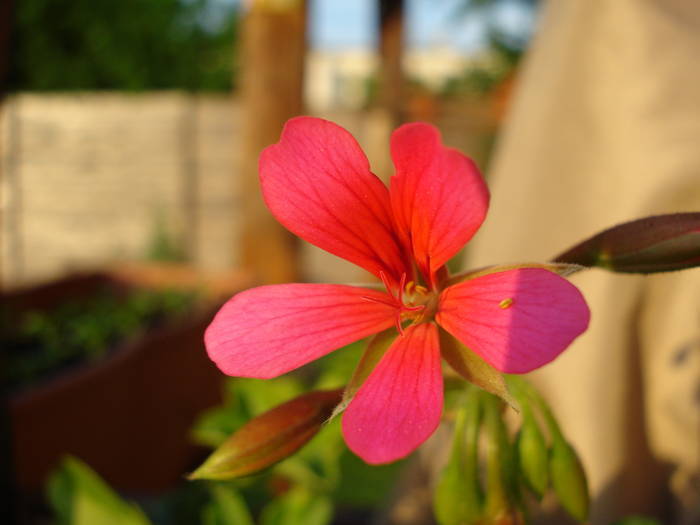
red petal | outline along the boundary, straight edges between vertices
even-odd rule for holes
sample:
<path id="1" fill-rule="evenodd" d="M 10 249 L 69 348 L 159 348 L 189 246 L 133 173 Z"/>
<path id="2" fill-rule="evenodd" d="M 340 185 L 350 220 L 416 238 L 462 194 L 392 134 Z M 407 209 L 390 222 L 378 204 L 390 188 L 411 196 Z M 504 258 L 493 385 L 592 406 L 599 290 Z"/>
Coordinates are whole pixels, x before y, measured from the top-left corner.
<path id="1" fill-rule="evenodd" d="M 264 150 L 259 163 L 261 184 L 265 202 L 279 222 L 300 237 L 334 254 L 353 262 L 379 276 L 381 270 L 397 282 L 403 272 L 408 272 L 393 227 L 388 189 L 370 170 L 366 156 L 350 133 L 332 122 L 310 117 L 298 117 L 288 121 L 284 127 L 280 141 Z"/>
<path id="2" fill-rule="evenodd" d="M 398 337 L 354 397 L 344 414 L 342 422 L 343 434 L 350 449 L 367 462 L 373 464 L 392 462 L 409 454 L 430 436 L 438 426 L 442 412 L 443 398 L 442 378 L 437 327 L 432 322 L 410 326 L 402 336 Z"/>
<path id="3" fill-rule="evenodd" d="M 410 246 L 420 269 L 426 279 L 431 280 L 434 273 L 462 248 L 478 229 L 485 218 L 489 201 L 488 190 L 476 166 L 472 160 L 455 150 L 445 147 L 441 144 L 439 131 L 433 126 L 423 123 L 415 123 L 402 126 L 393 133 L 391 141 L 391 151 L 397 174 L 391 179 L 391 204 L 402 240 Z"/>
<path id="4" fill-rule="evenodd" d="M 258 287 L 237 294 L 224 305 L 206 330 L 205 341 L 208 355 L 224 373 L 233 376 L 264 378 L 272 378 L 301 366 L 343 346 L 392 326 L 395 321 L 395 308 L 377 301 L 386 300 L 386 293 L 352 286 L 315 284 L 287 284 Z"/>
<path id="5" fill-rule="evenodd" d="M 586 302 L 577 288 L 565 279 L 549 271 L 537 268 L 525 268 L 484 275 L 447 288 L 442 293 L 436 319 L 442 327 L 498 370 L 508 373 L 524 373 L 540 367 L 554 359 L 579 335 L 587 329 L 590 315 Z"/>

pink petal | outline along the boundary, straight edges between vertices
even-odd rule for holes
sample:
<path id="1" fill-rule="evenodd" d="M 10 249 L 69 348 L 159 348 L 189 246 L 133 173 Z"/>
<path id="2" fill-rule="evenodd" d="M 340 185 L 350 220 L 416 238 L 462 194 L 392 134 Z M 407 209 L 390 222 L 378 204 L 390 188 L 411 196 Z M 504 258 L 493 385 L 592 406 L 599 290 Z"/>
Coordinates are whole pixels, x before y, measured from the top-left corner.
<path id="1" fill-rule="evenodd" d="M 408 455 L 431 435 L 438 426 L 442 412 L 443 394 L 437 327 L 432 323 L 424 323 L 406 328 L 404 335 L 397 338 L 357 393 L 344 413 L 342 423 L 343 433 L 349 448 L 368 463 L 375 464 L 391 462 Z"/>
<path id="2" fill-rule="evenodd" d="M 415 123 L 402 126 L 393 133 L 391 141 L 391 151 L 397 174 L 391 180 L 391 204 L 402 240 L 410 245 L 421 272 L 427 279 L 460 250 L 479 228 L 485 217 L 488 208 L 489 198 L 488 190 L 476 166 L 472 160 L 455 150 L 445 147 L 441 144 L 439 131 L 433 126 L 423 123 Z"/>
<path id="3" fill-rule="evenodd" d="M 556 358 L 576 337 L 587 329 L 590 313 L 584 298 L 576 287 L 563 278 L 549 271 L 537 268 L 523 268 L 484 275 L 447 288 L 442 292 L 436 319 L 442 327 L 498 370 L 508 373 L 524 373 L 540 367 Z"/>
<path id="4" fill-rule="evenodd" d="M 392 326 L 395 321 L 395 308 L 376 301 L 386 299 L 386 293 L 352 286 L 316 284 L 286 284 L 253 288 L 236 295 L 223 306 L 205 332 L 205 341 L 208 355 L 224 373 L 233 376 L 264 378 L 272 378 L 308 363 L 336 349 Z"/>
<path id="5" fill-rule="evenodd" d="M 261 184 L 265 202 L 274 215 L 285 227 L 302 238 L 332 253 L 357 264 L 378 276 L 382 271 L 398 283 L 402 272 L 407 271 L 399 244 L 393 229 L 388 189 L 370 170 L 367 158 L 351 134 L 341 127 L 329 121 L 308 117 L 297 117 L 286 122 L 279 142 L 265 149 L 261 155 L 259 164 Z"/>

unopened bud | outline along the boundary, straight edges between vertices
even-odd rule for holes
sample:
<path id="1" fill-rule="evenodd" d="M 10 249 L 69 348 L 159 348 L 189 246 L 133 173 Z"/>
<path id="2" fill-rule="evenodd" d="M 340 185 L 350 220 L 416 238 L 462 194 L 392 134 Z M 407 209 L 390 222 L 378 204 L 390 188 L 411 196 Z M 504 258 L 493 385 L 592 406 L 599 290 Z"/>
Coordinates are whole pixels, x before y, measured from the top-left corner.
<path id="1" fill-rule="evenodd" d="M 220 447 L 215 450 L 197 470 L 190 475 L 189 479 L 227 480 L 256 473 L 288 457 L 309 441 L 320 429 L 342 397 L 342 389 L 331 391 L 316 391 L 308 393 L 286 402 L 252 419 L 228 438 Z"/>
<path id="2" fill-rule="evenodd" d="M 547 488 L 549 476 L 548 467 L 548 453 L 546 441 L 535 419 L 529 411 L 523 411 L 523 422 L 517 438 L 516 446 L 519 469 L 527 485 L 538 498 L 542 497 Z"/>
<path id="3" fill-rule="evenodd" d="M 602 267 L 616 272 L 637 273 L 650 273 L 677 270 L 694 267 L 700 265 L 700 213 L 681 213 L 648 217 L 622 224 L 606 230 L 575 246 L 555 258 L 554 262 L 576 264 L 588 267 Z"/>
<path id="4" fill-rule="evenodd" d="M 489 522 L 496 522 L 503 519 L 509 519 L 516 515 L 519 497 L 517 481 L 517 474 L 514 451 L 509 440 L 505 424 L 502 418 L 502 403 L 494 396 L 484 394 L 484 425 L 487 433 L 486 448 L 486 477 L 487 481 L 486 500 L 486 515 Z"/>
<path id="5" fill-rule="evenodd" d="M 550 473 L 553 488 L 563 508 L 573 517 L 582 522 L 586 521 L 588 515 L 590 502 L 586 477 L 580 461 L 575 451 L 571 445 L 559 437 L 554 439 L 550 453 Z"/>
<path id="6" fill-rule="evenodd" d="M 435 516 L 440 525 L 469 525 L 481 523 L 484 510 L 484 495 L 479 479 L 478 445 L 481 420 L 480 394 L 476 388 L 470 388 L 464 404 L 458 411 L 453 440 L 451 455 L 436 487 L 433 504 Z"/>

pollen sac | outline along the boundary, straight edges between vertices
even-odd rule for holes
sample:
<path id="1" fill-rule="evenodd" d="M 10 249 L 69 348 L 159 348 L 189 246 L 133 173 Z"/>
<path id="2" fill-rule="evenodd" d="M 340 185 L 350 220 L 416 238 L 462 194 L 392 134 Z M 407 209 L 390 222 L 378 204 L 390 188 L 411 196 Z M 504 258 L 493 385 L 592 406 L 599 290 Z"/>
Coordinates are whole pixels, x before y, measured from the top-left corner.
<path id="1" fill-rule="evenodd" d="M 330 391 L 313 391 L 286 402 L 252 419 L 228 438 L 219 448 L 215 450 L 197 470 L 190 475 L 189 479 L 227 480 L 252 474 L 271 466 L 294 453 L 312 438 L 331 415 L 334 408 L 342 399 L 342 389 Z"/>
<path id="2" fill-rule="evenodd" d="M 499 304 L 500 309 L 506 309 L 510 308 L 513 304 L 514 301 L 513 298 L 505 298 L 507 299 L 503 299 Z"/>

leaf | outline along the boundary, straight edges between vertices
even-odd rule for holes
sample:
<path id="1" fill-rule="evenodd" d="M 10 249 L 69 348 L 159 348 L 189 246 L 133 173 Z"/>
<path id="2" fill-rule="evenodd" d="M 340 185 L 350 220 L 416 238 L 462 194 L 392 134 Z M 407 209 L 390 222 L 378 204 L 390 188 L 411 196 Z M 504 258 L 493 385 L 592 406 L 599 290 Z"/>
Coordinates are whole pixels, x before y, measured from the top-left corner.
<path id="1" fill-rule="evenodd" d="M 302 387 L 299 381 L 291 377 L 281 377 L 273 380 L 261 380 L 245 378 L 229 379 L 226 383 L 224 394 L 224 403 L 206 411 L 199 417 L 191 431 L 192 438 L 197 443 L 214 448 L 219 446 L 235 431 L 241 427 L 251 418 L 273 407 L 298 395 L 302 392 Z"/>
<path id="2" fill-rule="evenodd" d="M 54 471 L 49 478 L 47 489 L 48 497 L 61 525 L 91 525 L 98 524 L 141 525 L 149 525 L 150 521 L 138 506 L 125 501 L 101 479 L 99 475 L 86 464 L 75 457 L 67 456 L 62 462 L 58 470 Z"/>
<path id="3" fill-rule="evenodd" d="M 334 409 L 330 419 L 333 419 L 344 411 L 350 403 L 359 389 L 397 336 L 396 330 L 392 328 L 376 334 L 369 342 L 350 380 L 344 390 L 341 402 Z"/>
<path id="4" fill-rule="evenodd" d="M 254 525 L 253 519 L 248 509 L 244 500 L 236 490 L 229 486 L 225 486 L 220 484 L 212 484 L 210 488 L 213 500 L 203 509 L 202 520 L 202 525 Z"/>
<path id="5" fill-rule="evenodd" d="M 598 267 L 617 272 L 634 273 L 650 273 L 672 271 L 700 266 L 700 212 L 652 216 L 628 222 L 608 229 L 567 250 L 555 258 L 555 262 L 581 265 L 587 267 Z"/>
<path id="6" fill-rule="evenodd" d="M 456 372 L 463 378 L 477 386 L 499 397 L 517 411 L 519 406 L 516 401 L 511 395 L 502 374 L 483 360 L 480 356 L 470 350 L 459 341 L 443 330 L 440 330 L 440 344 L 442 356 L 452 368 Z"/>
<path id="7" fill-rule="evenodd" d="M 222 480 L 231 479 L 252 474 L 269 467 L 294 453 L 314 436 L 328 418 L 341 398 L 342 389 L 331 391 L 313 391 L 286 402 L 252 419 L 227 439 L 219 448 L 215 450 L 199 468 L 189 476 L 189 479 L 203 479 Z"/>
<path id="8" fill-rule="evenodd" d="M 326 525 L 330 523 L 333 517 L 333 506 L 331 500 L 325 495 L 314 494 L 304 489 L 296 487 L 292 489 L 280 498 L 274 500 L 263 509 L 259 525 Z"/>

